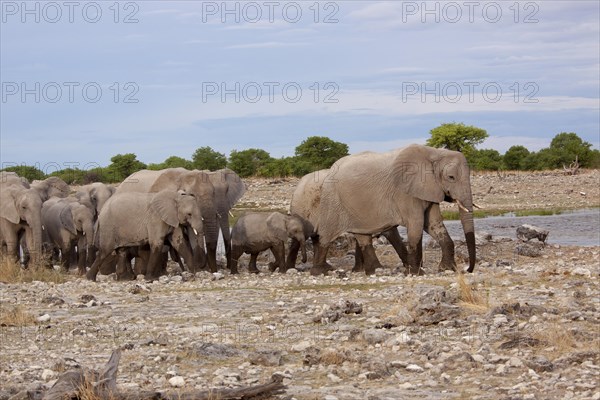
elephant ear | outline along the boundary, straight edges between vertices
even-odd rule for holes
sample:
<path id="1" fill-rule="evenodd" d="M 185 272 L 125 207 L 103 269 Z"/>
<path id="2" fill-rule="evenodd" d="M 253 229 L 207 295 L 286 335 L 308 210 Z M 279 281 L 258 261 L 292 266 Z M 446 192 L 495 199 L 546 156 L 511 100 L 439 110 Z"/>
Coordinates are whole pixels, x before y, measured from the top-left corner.
<path id="1" fill-rule="evenodd" d="M 273 235 L 279 240 L 286 241 L 288 237 L 287 232 L 287 227 L 288 217 L 278 212 L 274 212 L 269 215 L 266 221 L 268 228 Z"/>
<path id="2" fill-rule="evenodd" d="M 71 209 L 69 206 L 64 206 L 60 213 L 60 221 L 62 226 L 69 231 L 72 235 L 77 235 L 77 231 L 74 224 L 73 219 L 73 217 Z"/>
<path id="3" fill-rule="evenodd" d="M 1 192 L 0 211 L 0 217 L 7 219 L 11 223 L 15 224 L 19 223 L 20 219 L 17 208 L 15 202 L 15 197 L 17 193 L 13 190 L 9 188 L 2 188 Z"/>
<path id="4" fill-rule="evenodd" d="M 233 171 L 228 169 L 225 169 L 220 172 L 226 181 L 228 185 L 227 196 L 228 203 L 228 207 L 230 210 L 244 194 L 246 190 L 246 186 L 239 176 Z"/>
<path id="5" fill-rule="evenodd" d="M 439 180 L 439 173 L 437 169 L 439 158 L 434 150 L 437 150 L 421 145 L 411 145 L 399 151 L 394 160 L 393 171 L 396 186 L 399 191 L 428 202 L 439 203 L 444 200 L 445 195 Z"/>
<path id="6" fill-rule="evenodd" d="M 177 208 L 177 203 L 176 198 L 180 195 L 176 192 L 167 190 L 163 190 L 155 194 L 152 199 L 150 205 L 150 211 L 158 215 L 162 221 L 173 227 L 177 227 L 179 223 Z"/>

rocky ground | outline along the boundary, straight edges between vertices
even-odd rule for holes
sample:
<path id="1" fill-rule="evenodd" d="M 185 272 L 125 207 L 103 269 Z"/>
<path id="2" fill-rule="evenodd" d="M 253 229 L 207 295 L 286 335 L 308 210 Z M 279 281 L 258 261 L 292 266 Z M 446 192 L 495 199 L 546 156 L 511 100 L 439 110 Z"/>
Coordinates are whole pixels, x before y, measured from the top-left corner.
<path id="1" fill-rule="evenodd" d="M 530 244 L 525 246 L 515 239 L 478 236 L 479 260 L 474 274 L 464 275 L 436 271 L 441 252 L 433 246 L 424 250 L 426 276 L 412 277 L 402 275 L 399 260 L 392 248 L 380 238 L 375 242 L 378 256 L 386 268 L 369 277 L 350 271 L 353 262 L 352 249 L 340 240 L 330 260 L 336 269 L 329 276 L 313 277 L 306 270 L 310 264 L 302 264 L 284 274 L 266 272 L 268 256 L 259 258 L 260 275 L 201 272 L 195 275 L 171 269 L 171 274 L 156 282 L 115 282 L 103 275 L 96 284 L 71 275 L 63 282 L 0 283 L 0 400 L 23 389 L 50 386 L 61 372 L 77 365 L 99 368 L 105 364 L 114 348 L 124 348 L 117 383 L 127 389 L 184 391 L 196 388 L 233 387 L 265 382 L 275 373 L 283 376 L 288 389 L 279 399 L 398 399 L 402 398 L 513 399 L 600 399 L 600 247 L 578 247 Z M 600 173 L 596 171 L 573 177 L 556 174 L 521 176 L 474 175 L 474 198 L 488 208 L 574 208 L 598 206 Z M 285 209 L 296 181 L 249 180 L 249 190 L 241 205 L 246 208 Z M 458 242 L 456 259 L 463 265 L 464 248 Z"/>

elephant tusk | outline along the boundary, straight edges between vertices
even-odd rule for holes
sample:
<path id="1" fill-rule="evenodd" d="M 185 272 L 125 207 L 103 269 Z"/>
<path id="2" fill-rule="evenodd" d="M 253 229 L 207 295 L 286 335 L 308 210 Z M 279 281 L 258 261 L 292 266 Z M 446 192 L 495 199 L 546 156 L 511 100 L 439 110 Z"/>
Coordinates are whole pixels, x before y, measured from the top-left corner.
<path id="1" fill-rule="evenodd" d="M 87 233 L 83 232 L 83 236 L 87 235 L 85 234 Z"/>
<path id="2" fill-rule="evenodd" d="M 473 203 L 473 206 L 479 209 L 483 209 L 485 208 L 475 203 Z"/>
<path id="3" fill-rule="evenodd" d="M 198 233 L 196 229 L 194 228 L 192 228 L 194 232 L 195 235 L 198 235 Z"/>
<path id="4" fill-rule="evenodd" d="M 458 200 L 456 200 L 456 202 L 459 208 L 463 210 L 465 212 L 469 213 L 470 211 Z"/>
<path id="5" fill-rule="evenodd" d="M 234 217 L 233 213 L 229 210 L 228 212 L 231 217 L 234 218 Z"/>

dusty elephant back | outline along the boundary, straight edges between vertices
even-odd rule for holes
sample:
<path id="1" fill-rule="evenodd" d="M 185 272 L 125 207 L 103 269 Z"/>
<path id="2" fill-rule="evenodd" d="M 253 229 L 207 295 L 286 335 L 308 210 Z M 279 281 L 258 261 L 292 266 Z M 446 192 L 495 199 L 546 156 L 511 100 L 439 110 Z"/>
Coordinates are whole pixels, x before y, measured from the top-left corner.
<path id="1" fill-rule="evenodd" d="M 148 236 L 146 222 L 149 207 L 153 194 L 131 192 L 133 193 L 117 193 L 110 198 L 105 204 L 99 215 L 95 243 L 102 248 L 109 248 L 114 249 L 119 247 L 134 246 L 145 244 Z"/>

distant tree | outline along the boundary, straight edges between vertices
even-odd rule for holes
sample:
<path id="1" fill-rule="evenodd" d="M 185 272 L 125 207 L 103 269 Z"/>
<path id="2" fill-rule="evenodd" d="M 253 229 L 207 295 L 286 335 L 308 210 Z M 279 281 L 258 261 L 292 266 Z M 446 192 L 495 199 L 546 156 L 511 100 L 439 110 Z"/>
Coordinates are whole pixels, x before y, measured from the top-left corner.
<path id="1" fill-rule="evenodd" d="M 591 151 L 590 161 L 588 166 L 586 167 L 596 169 L 600 168 L 600 150 L 596 149 L 595 149 Z"/>
<path id="2" fill-rule="evenodd" d="M 525 169 L 525 161 L 526 157 L 530 154 L 529 150 L 525 147 L 521 145 L 516 145 L 509 148 L 504 155 L 503 159 L 504 167 L 509 170 L 521 170 Z"/>
<path id="3" fill-rule="evenodd" d="M 209 170 L 214 171 L 220 169 L 225 168 L 227 164 L 227 159 L 225 155 L 214 150 L 210 146 L 201 147 L 196 149 L 192 156 L 192 168 L 202 170 Z"/>
<path id="4" fill-rule="evenodd" d="M 474 170 L 500 170 L 502 167 L 502 157 L 498 151 L 493 149 L 483 149 L 469 151 L 467 159 Z"/>
<path id="5" fill-rule="evenodd" d="M 258 171 L 257 173 L 259 176 L 276 178 L 277 177 L 285 177 L 293 175 L 292 162 L 293 157 L 281 157 L 283 158 L 276 159 L 272 158 L 265 163 Z"/>
<path id="6" fill-rule="evenodd" d="M 46 175 L 39 169 L 33 166 L 21 165 L 20 166 L 8 167 L 3 169 L 3 171 L 11 172 L 15 172 L 19 176 L 25 178 L 30 182 L 34 180 L 42 180 L 46 178 Z"/>
<path id="7" fill-rule="evenodd" d="M 86 171 L 76 168 L 67 168 L 65 169 L 59 170 L 52 173 L 51 176 L 56 176 L 63 180 L 66 183 L 70 185 L 75 184 L 84 184 L 86 173 Z"/>
<path id="8" fill-rule="evenodd" d="M 348 146 L 343 143 L 334 141 L 327 137 L 316 136 L 308 137 L 308 138 L 295 148 L 295 154 L 299 162 L 306 162 L 312 171 L 331 167 L 332 164 L 340 158 L 348 155 Z"/>
<path id="9" fill-rule="evenodd" d="M 111 182 L 120 182 L 133 173 L 142 169 L 146 168 L 146 165 L 137 159 L 135 154 L 131 153 L 125 154 L 117 154 L 111 158 L 111 163 L 105 170 L 109 177 L 104 177 L 103 180 L 107 180 Z"/>
<path id="10" fill-rule="evenodd" d="M 591 144 L 582 140 L 576 133 L 569 133 L 563 132 L 556 135 L 552 140 L 549 148 L 552 154 L 552 158 L 549 162 L 548 168 L 562 168 L 563 164 L 568 165 L 578 157 L 579 164 L 583 167 L 588 167 L 592 158 Z"/>
<path id="11" fill-rule="evenodd" d="M 463 123 L 445 123 L 435 128 L 430 131 L 431 136 L 426 143 L 429 146 L 439 148 L 444 148 L 456 151 L 460 151 L 466 154 L 470 151 L 474 150 L 476 145 L 481 143 L 489 136 L 485 130 L 474 126 L 468 126 Z"/>
<path id="12" fill-rule="evenodd" d="M 252 148 L 240 151 L 234 150 L 231 151 L 229 159 L 228 167 L 234 171 L 241 177 L 247 177 L 257 175 L 258 171 L 266 166 L 272 159 L 266 150 Z"/>
<path id="13" fill-rule="evenodd" d="M 180 167 L 188 169 L 193 169 L 192 162 L 181 157 L 175 156 L 170 156 L 161 163 L 155 164 L 148 164 L 147 168 L 151 170 L 160 170 L 168 168 L 175 168 Z"/>

